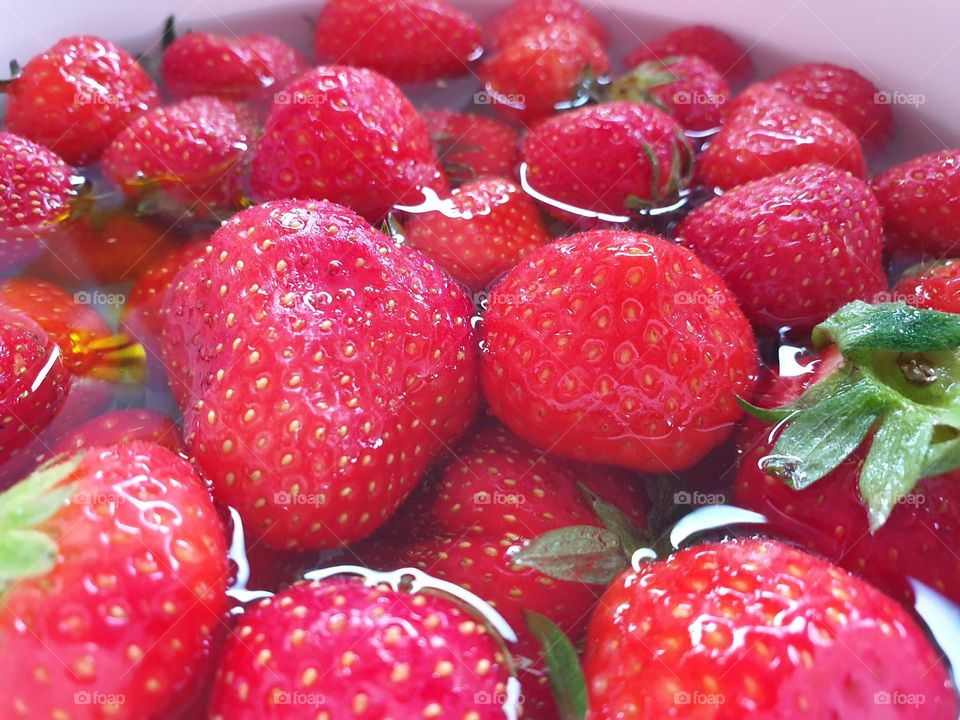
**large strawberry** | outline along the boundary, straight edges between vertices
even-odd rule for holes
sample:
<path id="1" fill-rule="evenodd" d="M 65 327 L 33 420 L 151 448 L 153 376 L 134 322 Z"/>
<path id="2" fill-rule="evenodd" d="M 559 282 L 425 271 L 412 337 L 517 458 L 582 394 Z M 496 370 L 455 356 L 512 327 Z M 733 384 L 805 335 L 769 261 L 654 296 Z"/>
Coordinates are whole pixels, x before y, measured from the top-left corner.
<path id="1" fill-rule="evenodd" d="M 344 207 L 320 201 L 279 201 L 247 209 L 216 232 L 205 255 L 179 273 L 165 303 L 164 352 L 169 368 L 190 393 L 182 399 L 187 440 L 194 458 L 213 481 L 219 498 L 238 509 L 248 529 L 274 546 L 306 549 L 333 546 L 361 538 L 380 526 L 419 480 L 439 450 L 466 429 L 477 407 L 477 340 L 470 323 L 473 307 L 463 291 L 419 252 L 396 244 Z"/>
<path id="2" fill-rule="evenodd" d="M 520 160 L 518 147 L 519 141 L 518 133 L 509 125 L 490 117 L 470 113 L 445 110 L 426 110 L 420 114 L 436 148 L 443 169 L 451 183 L 463 183 L 488 175 L 515 177 Z"/>
<path id="3" fill-rule="evenodd" d="M 608 33 L 601 22 L 585 7 L 576 0 L 514 0 L 486 23 L 486 32 L 492 50 L 501 50 L 518 37 L 531 31 L 554 24 L 567 23 L 576 25 L 596 38 L 602 44 L 606 44 L 609 39 Z"/>
<path id="4" fill-rule="evenodd" d="M 647 61 L 656 60 L 662 61 L 677 55 L 696 55 L 713 65 L 722 75 L 733 81 L 740 81 L 751 78 L 754 70 L 748 51 L 727 34 L 715 27 L 704 25 L 692 25 L 677 28 L 660 37 L 643 44 L 625 58 L 625 65 L 630 68 Z"/>
<path id="5" fill-rule="evenodd" d="M 164 448 L 146 443 L 133 443 L 124 447 L 95 448 L 53 465 L 47 465 L 0 496 L 0 530 L 4 545 L 0 621 L 0 686 L 0 713 L 8 718 L 67 716 L 81 720 L 161 718 L 187 700 L 206 677 L 211 648 L 226 609 L 227 563 L 224 530 L 204 484 L 187 461 Z"/>
<path id="6" fill-rule="evenodd" d="M 887 290 L 887 279 L 881 263 L 883 240 L 879 205 L 868 185 L 848 173 L 821 165 L 809 165 L 740 185 L 691 212 L 676 230 L 680 239 L 723 278 L 737 296 L 744 311 L 756 326 L 774 331 L 785 326 L 808 330 L 852 299 L 872 300 Z"/>
<path id="7" fill-rule="evenodd" d="M 118 133 L 133 120 L 158 102 L 159 94 L 154 81 L 127 52 L 107 40 L 93 36 L 75 36 L 62 39 L 46 51 L 30 60 L 15 79 L 4 86 L 8 101 L 5 123 L 11 131 L 48 147 L 73 165 L 85 165 L 95 160 Z"/>
<path id="8" fill-rule="evenodd" d="M 939 310 L 945 312 L 960 313 L 960 263 L 954 259 L 920 266 L 907 271 L 894 287 L 891 294 L 894 301 L 903 301 L 910 305 L 924 309 Z"/>
<path id="9" fill-rule="evenodd" d="M 395 204 L 416 205 L 424 197 L 420 188 L 431 187 L 440 192 L 445 186 L 428 133 L 414 106 L 390 80 L 371 70 L 341 66 L 321 66 L 298 78 L 275 97 L 254 160 L 251 181 L 254 192 L 264 199 L 292 197 L 328 199 L 348 206 L 370 220 L 378 220 Z"/>
<path id="10" fill-rule="evenodd" d="M 494 287 L 482 327 L 485 351 L 482 366 L 483 390 L 493 412 L 518 435 L 546 450 L 577 459 L 620 465 L 646 471 L 677 470 L 691 467 L 727 436 L 740 413 L 735 397 L 749 394 L 756 378 L 757 352 L 750 326 L 725 283 L 689 251 L 657 237 L 624 231 L 600 230 L 563 238 L 530 254 Z"/>

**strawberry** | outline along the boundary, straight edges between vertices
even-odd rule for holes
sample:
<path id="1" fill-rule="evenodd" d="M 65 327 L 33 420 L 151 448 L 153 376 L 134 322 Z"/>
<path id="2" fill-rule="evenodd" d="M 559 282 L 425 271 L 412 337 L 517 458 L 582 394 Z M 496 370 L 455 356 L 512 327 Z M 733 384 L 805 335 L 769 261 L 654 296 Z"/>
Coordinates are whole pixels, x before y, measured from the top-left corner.
<path id="1" fill-rule="evenodd" d="M 255 120 L 244 106 L 210 97 L 196 96 L 167 107 L 156 108 L 142 115 L 116 136 L 101 159 L 104 170 L 128 196 L 136 198 L 154 191 L 162 192 L 178 204 L 192 209 L 200 215 L 211 214 L 216 207 L 236 208 L 242 206 L 240 180 L 245 158 L 255 137 Z"/>
<path id="2" fill-rule="evenodd" d="M 374 71 L 343 66 L 321 66 L 303 75 L 275 97 L 254 161 L 251 181 L 254 192 L 264 199 L 291 197 L 318 197 L 345 204 L 368 219 L 379 220 L 395 204 L 416 205 L 422 198 L 421 187 L 431 187 L 440 193 L 446 189 L 425 127 L 412 104 L 392 82 Z"/>
<path id="3" fill-rule="evenodd" d="M 5 649 L 0 661 L 5 690 L 0 699 L 3 717 L 55 717 L 66 714 L 77 719 L 160 718 L 186 701 L 205 676 L 214 636 L 226 611 L 227 563 L 224 530 L 206 488 L 187 461 L 159 446 L 142 442 L 120 447 L 90 449 L 60 463 L 45 466 L 0 496 L 0 528 L 6 549 L 17 543 L 17 554 L 5 553 L 0 621 L 0 643 Z"/>
<path id="4" fill-rule="evenodd" d="M 883 242 L 879 204 L 867 184 L 845 172 L 820 165 L 808 165 L 740 185 L 691 212 L 676 230 L 680 240 L 723 277 L 756 327 L 775 331 L 785 326 L 807 331 L 852 299 L 874 299 L 886 291 L 887 281 L 881 262 Z"/>
<path id="5" fill-rule="evenodd" d="M 61 438 L 52 451 L 52 455 L 60 454 L 69 456 L 90 447 L 125 446 L 135 442 L 146 442 L 165 447 L 175 452 L 181 452 L 185 450 L 180 430 L 175 421 L 168 416 L 145 408 L 132 408 L 112 411 L 81 424 L 65 437 Z"/>
<path id="6" fill-rule="evenodd" d="M 862 149 L 857 136 L 830 113 L 793 102 L 783 94 L 768 90 L 750 94 L 746 99 L 735 101 L 725 123 L 700 158 L 698 164 L 699 176 L 707 184 L 724 190 L 749 181 L 772 175 L 805 164 L 823 163 L 849 172 L 861 179 L 867 177 Z"/>
<path id="7" fill-rule="evenodd" d="M 75 36 L 62 39 L 46 51 L 30 60 L 15 79 L 4 85 L 8 100 L 6 124 L 10 131 L 50 148 L 71 165 L 84 165 L 95 161 L 116 135 L 134 119 L 158 103 L 159 95 L 155 83 L 137 62 L 125 51 L 107 40 L 93 36 Z"/>
<path id="8" fill-rule="evenodd" d="M 687 250 L 655 236 L 616 230 L 598 230 L 564 238 L 531 253 L 494 287 L 482 325 L 484 352 L 481 370 L 484 393 L 493 413 L 519 436 L 551 452 L 581 460 L 618 465 L 646 471 L 681 470 L 692 466 L 727 437 L 740 413 L 735 397 L 748 395 L 755 381 L 757 352 L 750 326 L 724 282 Z"/>
<path id="9" fill-rule="evenodd" d="M 344 207 L 320 201 L 279 201 L 247 209 L 217 230 L 205 255 L 178 274 L 164 304 L 164 355 L 176 381 L 191 389 L 182 399 L 186 440 L 195 460 L 213 482 L 219 498 L 238 510 L 247 527 L 274 547 L 294 549 L 325 548 L 360 539 L 381 525 L 420 479 L 439 450 L 469 426 L 477 407 L 477 344 L 470 322 L 473 306 L 463 291 L 417 251 L 397 245 Z"/>
<path id="10" fill-rule="evenodd" d="M 496 177 L 486 177 L 464 185 L 426 211 L 412 214 L 404 229 L 406 242 L 436 259 L 437 263 L 456 279 L 475 291 L 482 289 L 500 274 L 512 267 L 531 250 L 550 241 L 551 237 L 545 228 L 536 205 L 513 181 Z"/>
<path id="11" fill-rule="evenodd" d="M 465 74 L 470 70 L 470 64 L 481 52 L 480 30 L 473 19 L 444 0 L 329 0 L 321 10 L 315 30 L 315 52 L 320 61 L 370 68 L 398 82 L 424 82 Z"/>
<path id="12" fill-rule="evenodd" d="M 907 272 L 892 289 L 892 299 L 896 301 L 901 300 L 915 307 L 954 313 L 960 313 L 960 261 L 949 260 L 925 265 Z"/>
<path id="13" fill-rule="evenodd" d="M 648 105 L 625 101 L 594 105 L 560 115 L 540 123 L 526 134 L 521 148 L 526 167 L 526 182 L 551 214 L 566 220 L 576 219 L 580 215 L 614 220 L 632 212 L 672 202 L 688 182 L 692 163 L 692 151 L 680 127 L 669 115 Z"/>
<path id="14" fill-rule="evenodd" d="M 517 38 L 535 29 L 539 29 L 554 24 L 568 23 L 579 26 L 583 30 L 597 39 L 604 46 L 609 40 L 609 35 L 601 22 L 576 0 L 515 0 L 488 21 L 486 28 L 492 50 L 501 50 Z"/>
<path id="15" fill-rule="evenodd" d="M 495 119 L 470 113 L 442 110 L 426 110 L 421 116 L 437 150 L 440 161 L 447 176 L 452 183 L 459 184 L 487 175 L 515 177 L 520 160 L 518 147 L 519 141 L 518 133 L 510 126 Z"/>
<path id="16" fill-rule="evenodd" d="M 945 150 L 914 159 L 890 169 L 873 179 L 873 188 L 883 209 L 884 229 L 889 240 L 900 247 L 933 253 L 939 256 L 949 255 L 953 252 L 960 233 L 960 180 L 956 169 L 960 166 L 960 150 Z"/>
<path id="17" fill-rule="evenodd" d="M 584 664 L 591 720 L 665 717 L 744 719 L 753 717 L 822 719 L 854 716 L 888 720 L 922 717 L 937 720 L 957 717 L 957 700 L 938 652 L 906 610 L 871 586 L 822 559 L 772 540 L 746 539 L 690 547 L 663 560 L 625 572 L 609 587 L 591 620 Z"/>
<path id="18" fill-rule="evenodd" d="M 56 226 L 69 214 L 75 196 L 70 167 L 53 152 L 22 137 L 6 132 L 0 132 L 0 272 L 14 270 L 40 254 L 44 248 L 43 242 L 51 236 Z"/>
<path id="19" fill-rule="evenodd" d="M 209 715 L 211 720 L 246 720 L 269 715 L 297 720 L 349 717 L 367 720 L 383 718 L 465 718 L 491 720 L 517 716 L 516 687 L 500 644 L 480 616 L 471 613 L 451 596 L 427 589 L 417 592 L 349 575 L 295 584 L 275 597 L 260 601 L 245 614 L 227 644 L 215 680 Z"/>
<path id="20" fill-rule="evenodd" d="M 631 68 L 650 60 L 662 60 L 679 55 L 696 55 L 712 65 L 726 78 L 733 82 L 748 80 L 753 75 L 754 71 L 749 52 L 727 34 L 715 27 L 704 25 L 692 25 L 678 28 L 660 37 L 642 45 L 627 56 L 624 61 L 626 67 Z"/>
<path id="21" fill-rule="evenodd" d="M 580 86 L 592 77 L 606 75 L 610 70 L 610 60 L 600 41 L 580 26 L 569 23 L 556 23 L 528 31 L 512 40 L 499 51 L 481 63 L 479 73 L 485 89 L 475 97 L 475 101 L 492 105 L 493 109 L 505 117 L 529 125 L 563 108 L 581 104 L 587 100 L 586 89 Z"/>
<path id="22" fill-rule="evenodd" d="M 238 37 L 202 32 L 191 32 L 175 39 L 164 49 L 160 71 L 165 88 L 172 94 L 183 97 L 200 95 L 217 97 L 226 100 L 253 100 L 263 97 L 267 91 L 283 86 L 308 68 L 307 61 L 300 53 L 275 36 L 263 33 L 250 34 Z"/>

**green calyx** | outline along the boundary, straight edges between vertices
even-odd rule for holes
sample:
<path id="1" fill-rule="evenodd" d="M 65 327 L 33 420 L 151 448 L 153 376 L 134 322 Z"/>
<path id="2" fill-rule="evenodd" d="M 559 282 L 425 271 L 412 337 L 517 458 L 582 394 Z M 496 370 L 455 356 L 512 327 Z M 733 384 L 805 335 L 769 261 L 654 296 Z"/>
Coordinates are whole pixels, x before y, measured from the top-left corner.
<path id="1" fill-rule="evenodd" d="M 667 58 L 662 60 L 652 60 L 641 63 L 622 75 L 613 80 L 608 89 L 607 95 L 610 100 L 626 100 L 651 105 L 665 112 L 670 113 L 670 108 L 657 97 L 654 91 L 680 80 L 679 76 L 670 69 L 672 64 L 676 63 L 676 58 Z"/>
<path id="2" fill-rule="evenodd" d="M 563 631 L 554 623 L 544 616 L 529 610 L 524 610 L 524 617 L 526 624 L 543 649 L 543 656 L 548 669 L 548 676 L 560 720 L 583 720 L 586 716 L 588 705 L 588 697 L 586 683 L 576 650 Z"/>

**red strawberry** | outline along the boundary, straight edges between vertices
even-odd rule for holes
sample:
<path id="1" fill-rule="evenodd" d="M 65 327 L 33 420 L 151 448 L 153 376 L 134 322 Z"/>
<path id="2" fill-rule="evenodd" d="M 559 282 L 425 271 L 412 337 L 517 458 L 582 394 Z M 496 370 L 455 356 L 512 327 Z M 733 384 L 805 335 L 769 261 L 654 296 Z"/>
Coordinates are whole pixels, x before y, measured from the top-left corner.
<path id="1" fill-rule="evenodd" d="M 610 61 L 600 41 L 580 26 L 569 23 L 557 23 L 535 28 L 517 37 L 481 64 L 479 72 L 486 90 L 476 96 L 475 101 L 492 105 L 494 110 L 506 117 L 528 124 L 554 113 L 560 108 L 583 102 L 586 98 L 577 87 L 590 76 L 605 76 L 610 70 Z"/>
<path id="2" fill-rule="evenodd" d="M 137 62 L 125 51 L 107 40 L 93 36 L 76 36 L 63 39 L 25 65 L 20 75 L 5 87 L 8 100 L 6 124 L 11 131 L 48 147 L 72 165 L 84 165 L 96 160 L 111 141 L 126 125 L 158 102 L 159 96 L 155 83 Z"/>
<path id="3" fill-rule="evenodd" d="M 88 421 L 77 427 L 68 435 L 60 440 L 54 447 L 51 454 L 73 455 L 77 452 L 91 447 L 124 446 L 134 442 L 144 442 L 156 444 L 176 452 L 181 452 L 185 450 L 180 430 L 174 420 L 168 416 L 145 408 L 131 408 L 112 411 Z"/>
<path id="4" fill-rule="evenodd" d="M 388 718 L 463 718 L 491 720 L 517 716 L 516 697 L 511 694 L 510 668 L 499 644 L 483 622 L 450 597 L 429 591 L 413 593 L 384 584 L 368 583 L 358 577 L 344 577 L 296 584 L 273 598 L 263 600 L 248 611 L 228 642 L 216 678 L 210 706 L 210 720 L 250 720 L 270 715 L 291 720 L 350 717 L 365 720 Z M 512 715 L 504 706 L 512 704 Z"/>
<path id="5" fill-rule="evenodd" d="M 275 36 L 259 33 L 237 37 L 203 32 L 192 32 L 175 39 L 163 52 L 161 74 L 166 89 L 173 94 L 184 97 L 199 95 L 213 96 L 228 100 L 244 100 L 262 98 L 267 90 L 281 87 L 308 68 L 307 61 L 300 53 Z"/>
<path id="6" fill-rule="evenodd" d="M 79 720 L 160 718 L 186 701 L 206 676 L 212 642 L 226 611 L 227 563 L 224 530 L 206 489 L 187 461 L 161 447 L 143 442 L 121 447 L 93 449 L 55 465 L 48 465 L 0 496 L 5 548 L 18 543 L 17 561 L 5 564 L 3 602 L 0 606 L 0 666 L 5 688 L 0 702 L 3 717 L 55 717 L 66 714 Z"/>
<path id="7" fill-rule="evenodd" d="M 470 319 L 474 309 L 464 292 L 418 252 L 395 244 L 346 208 L 323 201 L 277 201 L 243 211 L 223 226 L 210 241 L 210 251 L 179 273 L 165 303 L 164 354 L 175 379 L 191 389 L 190 398 L 182 398 L 186 439 L 196 461 L 213 482 L 220 499 L 238 509 L 248 529 L 276 547 L 309 549 L 334 546 L 364 537 L 382 524 L 420 479 L 439 450 L 466 429 L 476 412 L 477 346 Z"/>
<path id="8" fill-rule="evenodd" d="M 551 214 L 567 220 L 585 216 L 623 216 L 631 212 L 673 201 L 689 179 L 692 151 L 680 127 L 670 116 L 655 108 L 639 103 L 622 101 L 595 105 L 560 115 L 540 123 L 528 132 L 523 141 L 522 152 L 526 168 L 526 181 Z"/>
<path id="9" fill-rule="evenodd" d="M 518 145 L 520 140 L 517 133 L 511 126 L 492 118 L 468 113 L 445 110 L 427 110 L 420 114 L 437 149 L 440 161 L 447 176 L 452 182 L 462 183 L 487 175 L 514 177 L 520 161 Z"/>
<path id="10" fill-rule="evenodd" d="M 753 76 L 754 70 L 748 51 L 728 35 L 715 27 L 704 25 L 692 25 L 676 29 L 660 37 L 642 45 L 625 58 L 625 65 L 629 68 L 650 60 L 664 60 L 670 57 L 680 55 L 697 55 L 712 65 L 725 77 L 733 81 L 743 81 Z"/>
<path id="11" fill-rule="evenodd" d="M 881 262 L 883 240 L 879 205 L 867 184 L 845 172 L 820 165 L 808 165 L 741 185 L 691 212 L 677 229 L 678 238 L 725 279 L 754 325 L 774 331 L 785 326 L 808 330 L 852 299 L 873 300 L 886 291 L 887 281 Z"/>
<path id="12" fill-rule="evenodd" d="M 531 250 L 550 241 L 551 237 L 545 228 L 536 205 L 513 181 L 496 177 L 486 177 L 463 186 L 425 211 L 413 214 L 404 229 L 407 243 L 435 258 L 438 264 L 455 278 L 475 291 L 482 289 L 502 272 L 512 267 Z"/>
<path id="13" fill-rule="evenodd" d="M 883 209 L 885 233 L 890 241 L 904 248 L 921 250 L 941 256 L 952 254 L 960 237 L 960 160 L 960 150 L 945 150 L 940 152 L 919 157 L 897 166 L 873 179 L 873 187 Z"/>
<path id="14" fill-rule="evenodd" d="M 501 50 L 518 37 L 528 33 L 533 29 L 538 29 L 554 24 L 567 23 L 579 26 L 583 30 L 596 38 L 604 46 L 609 40 L 608 33 L 601 22 L 576 0 L 514 0 L 487 23 L 486 29 L 492 50 Z"/>
<path id="15" fill-rule="evenodd" d="M 74 193 L 70 169 L 63 160 L 50 150 L 11 133 L 0 132 L 0 271 L 14 270 L 28 262 L 43 251 L 43 241 L 49 238 L 58 224 L 69 215 Z"/>
<path id="16" fill-rule="evenodd" d="M 663 560 L 624 573 L 607 591 L 591 621 L 584 666 L 589 696 L 589 720 L 611 720 L 632 715 L 639 718 L 812 718 L 869 717 L 876 720 L 916 718 L 951 720 L 957 715 L 957 700 L 938 652 L 904 608 L 869 585 L 823 560 L 772 540 L 746 539 L 691 547 Z"/>
<path id="17" fill-rule="evenodd" d="M 893 301 L 903 301 L 915 307 L 954 313 L 960 313 L 960 261 L 949 260 L 922 266 L 913 271 L 908 271 L 893 288 L 892 297 Z"/>
<path id="18" fill-rule="evenodd" d="M 241 206 L 240 176 L 244 166 L 244 160 L 254 141 L 255 121 L 245 106 L 199 95 L 168 107 L 157 108 L 142 115 L 117 136 L 103 155 L 102 167 L 129 197 L 139 197 L 155 191 L 162 192 L 178 204 L 193 209 L 200 215 L 210 214 L 217 207 L 236 208 Z"/>
<path id="19" fill-rule="evenodd" d="M 485 351 L 481 372 L 485 395 L 493 413 L 518 435 L 544 449 L 576 459 L 613 464 L 646 471 L 679 470 L 693 466 L 728 435 L 740 413 L 735 397 L 748 395 L 756 378 L 757 352 L 750 326 L 724 282 L 687 250 L 659 238 L 625 231 L 600 230 L 563 238 L 530 254 L 495 286 L 482 326 Z M 687 297 L 703 297 L 704 303 L 683 302 Z"/>
<path id="20" fill-rule="evenodd" d="M 254 192 L 262 198 L 313 197 L 328 199 L 347 205 L 368 219 L 379 220 L 395 204 L 416 205 L 422 198 L 421 187 L 432 187 L 440 193 L 446 188 L 427 131 L 412 104 L 393 83 L 373 71 L 343 66 L 327 66 L 314 69 L 301 77 L 276 96 L 254 159 L 251 182 Z"/>
<path id="21" fill-rule="evenodd" d="M 779 92 L 767 91 L 749 95 L 748 99 L 736 101 L 725 123 L 698 161 L 699 175 L 706 184 L 726 190 L 742 183 L 768 176 L 805 164 L 822 163 L 846 170 L 859 178 L 867 177 L 862 150 L 857 136 L 830 113 L 793 102 Z"/>

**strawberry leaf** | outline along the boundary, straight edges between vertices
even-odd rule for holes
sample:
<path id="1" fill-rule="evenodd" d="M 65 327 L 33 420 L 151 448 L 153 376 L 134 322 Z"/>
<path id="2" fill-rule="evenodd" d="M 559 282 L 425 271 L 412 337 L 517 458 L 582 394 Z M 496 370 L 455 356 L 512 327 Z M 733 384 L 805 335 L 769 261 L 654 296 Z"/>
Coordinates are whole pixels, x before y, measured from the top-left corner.
<path id="1" fill-rule="evenodd" d="M 566 636 L 558 626 L 546 617 L 530 610 L 524 610 L 524 616 L 527 626 L 542 647 L 549 674 L 549 680 L 557 706 L 560 720 L 584 720 L 588 707 L 586 683 L 576 651 Z"/>
<path id="2" fill-rule="evenodd" d="M 585 525 L 565 527 L 550 531 L 534 539 L 514 554 L 512 559 L 515 565 L 531 568 L 556 579 L 602 585 L 606 585 L 628 565 L 630 554 L 623 546 L 617 534 L 609 529 Z"/>
<path id="3" fill-rule="evenodd" d="M 860 301 L 854 301 L 844 306 L 813 330 L 812 338 L 815 346 L 821 348 L 829 344 L 836 344 L 844 355 L 856 350 L 888 350 L 906 352 L 917 352 L 955 349 L 960 346 L 960 315 L 914 308 L 902 302 L 871 305 Z"/>
<path id="4" fill-rule="evenodd" d="M 614 505 L 606 502 L 597 495 L 588 487 L 582 483 L 578 483 L 581 495 L 590 505 L 596 515 L 606 528 L 616 534 L 622 547 L 630 556 L 637 549 L 648 544 L 644 539 L 644 534 L 638 529 L 627 515 Z"/>

